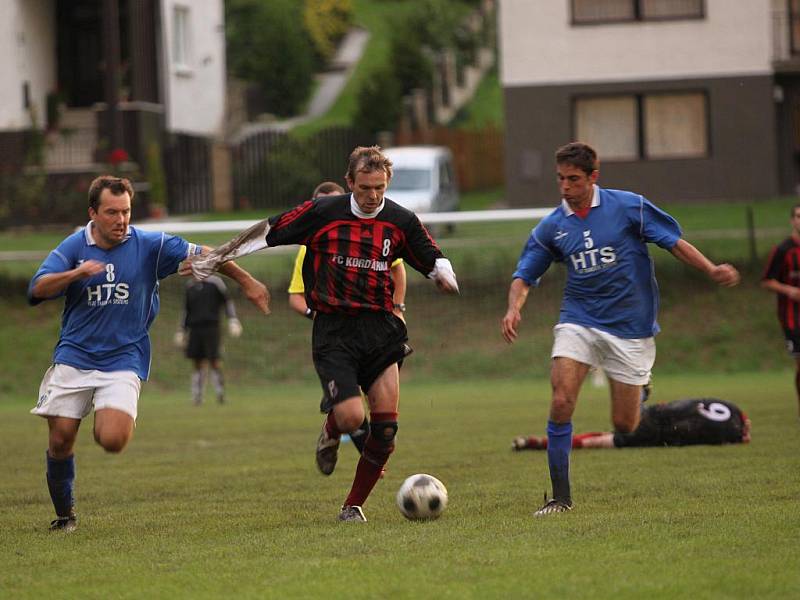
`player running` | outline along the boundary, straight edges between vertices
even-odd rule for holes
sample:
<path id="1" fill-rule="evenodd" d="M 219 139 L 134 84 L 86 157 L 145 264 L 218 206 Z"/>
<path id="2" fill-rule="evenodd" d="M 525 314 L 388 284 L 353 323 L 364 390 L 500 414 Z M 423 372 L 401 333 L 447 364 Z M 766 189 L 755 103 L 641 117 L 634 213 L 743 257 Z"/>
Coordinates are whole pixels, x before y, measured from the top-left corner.
<path id="1" fill-rule="evenodd" d="M 414 213 L 383 197 L 392 175 L 392 163 L 377 146 L 356 148 L 350 155 L 346 179 L 352 194 L 304 202 L 296 208 L 255 225 L 215 251 L 190 263 L 197 277 L 206 276 L 222 262 L 263 248 L 288 244 L 302 244 L 308 247 L 303 274 L 308 305 L 315 313 L 312 337 L 312 356 L 323 390 L 322 410 L 328 413 L 317 446 L 317 461 L 335 463 L 339 437 L 360 427 L 366 418 L 360 391 L 367 393 L 370 414 L 368 434 L 350 491 L 338 515 L 341 521 L 366 522 L 362 508 L 395 447 L 395 437 L 398 426 L 399 382 L 397 363 L 410 353 L 405 323 L 393 313 L 394 305 L 390 265 L 398 258 L 434 281 L 445 294 L 459 292 L 453 268 Z"/>
<path id="2" fill-rule="evenodd" d="M 783 330 L 788 352 L 795 359 L 795 386 L 798 404 L 798 414 L 800 414 L 800 203 L 792 206 L 791 217 L 791 235 L 773 249 L 761 282 L 762 287 L 776 293 L 778 320 Z"/>
<path id="3" fill-rule="evenodd" d="M 117 453 L 124 449 L 133 434 L 142 379 L 148 378 L 151 357 L 148 331 L 159 310 L 158 281 L 178 271 L 180 261 L 201 252 L 201 248 L 179 237 L 139 230 L 129 225 L 134 191 L 129 180 L 106 175 L 95 178 L 88 191 L 90 221 L 86 227 L 66 238 L 46 258 L 29 284 L 28 296 L 30 304 L 65 296 L 61 329 L 51 365 L 43 377 L 36 406 L 30 411 L 47 419 L 49 430 L 46 479 L 57 517 L 51 524 L 51 530 L 72 531 L 77 525 L 74 507 L 75 460 L 73 450 L 81 420 L 95 409 L 93 433 L 96 442 L 108 452 Z M 238 282 L 249 299 L 264 312 L 269 312 L 266 287 L 232 262 L 222 271 Z"/>
<path id="4" fill-rule="evenodd" d="M 507 311 L 502 320 L 502 335 L 509 344 L 514 342 L 521 319 L 521 311 L 532 285 L 536 285 L 553 261 L 565 263 L 567 274 L 559 322 L 554 329 L 551 372 L 552 396 L 547 432 L 549 442 L 547 453 L 554 498 L 536 511 L 535 516 L 568 511 L 573 507 L 569 476 L 569 459 L 572 436 L 572 418 L 580 388 L 591 366 L 602 368 L 609 377 L 613 423 L 616 431 L 630 432 L 637 428 L 639 418 L 641 387 L 649 381 L 655 357 L 655 336 L 659 329 L 657 322 L 658 290 L 646 243 L 654 243 L 670 252 L 679 260 L 703 272 L 719 285 L 732 286 L 739 282 L 738 270 L 727 264 L 715 265 L 692 245 L 681 238 L 681 231 L 677 221 L 640 195 L 625 191 L 605 189 L 596 185 L 599 175 L 599 163 L 595 150 L 583 143 L 575 142 L 562 147 L 555 153 L 557 177 L 562 198 L 561 204 L 533 230 L 522 253 L 509 290 Z"/>
<path id="5" fill-rule="evenodd" d="M 643 406 L 638 427 L 630 433 L 590 432 L 573 436 L 571 448 L 619 448 L 665 446 L 710 445 L 750 443 L 751 422 L 744 412 L 735 404 L 714 398 L 697 399 L 689 399 Z M 542 450 L 548 447 L 548 437 L 520 436 L 512 441 L 512 450 Z"/>

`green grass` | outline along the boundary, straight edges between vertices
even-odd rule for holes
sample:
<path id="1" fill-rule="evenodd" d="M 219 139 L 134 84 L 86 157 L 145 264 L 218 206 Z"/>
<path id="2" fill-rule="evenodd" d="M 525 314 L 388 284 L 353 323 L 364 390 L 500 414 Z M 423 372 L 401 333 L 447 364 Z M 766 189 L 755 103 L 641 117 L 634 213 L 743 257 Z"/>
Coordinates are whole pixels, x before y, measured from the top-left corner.
<path id="1" fill-rule="evenodd" d="M 334 519 L 351 480 L 356 454 L 345 444 L 337 470 L 329 479 L 318 475 L 313 464 L 313 442 L 321 420 L 316 411 L 317 385 L 272 385 L 267 379 L 257 388 L 232 387 L 230 405 L 191 408 L 185 393 L 164 394 L 145 385 L 135 439 L 121 456 L 106 455 L 93 443 L 87 422 L 77 446 L 79 530 L 69 535 L 46 532 L 52 510 L 43 477 L 44 422 L 27 414 L 30 397 L 5 397 L 0 407 L 5 452 L 0 453 L 1 503 L 0 588 L 4 597 L 171 598 L 175 597 L 300 598 L 448 597 L 457 598 L 559 597 L 628 598 L 793 598 L 800 582 L 796 550 L 800 457 L 796 411 L 790 372 L 657 377 L 657 400 L 711 394 L 736 402 L 750 414 L 755 428 L 750 446 L 580 451 L 573 455 L 574 512 L 536 521 L 531 516 L 549 482 L 544 453 L 512 453 L 508 447 L 514 435 L 542 432 L 546 418 L 549 390 L 545 380 L 524 378 L 488 383 L 404 383 L 398 444 L 387 473 L 366 504 L 367 525 L 339 524 Z M 404 476 L 427 471 L 442 479 L 450 491 L 450 506 L 439 522 L 415 523 L 404 520 L 394 506 L 394 495 Z M 608 428 L 607 392 L 587 387 L 575 415 L 576 430 Z"/>
<path id="2" fill-rule="evenodd" d="M 504 129 L 505 123 L 503 105 L 503 93 L 496 68 L 492 68 L 482 79 L 473 97 L 467 105 L 459 111 L 450 126 L 462 129 L 469 129 L 480 130 L 486 128 Z"/>

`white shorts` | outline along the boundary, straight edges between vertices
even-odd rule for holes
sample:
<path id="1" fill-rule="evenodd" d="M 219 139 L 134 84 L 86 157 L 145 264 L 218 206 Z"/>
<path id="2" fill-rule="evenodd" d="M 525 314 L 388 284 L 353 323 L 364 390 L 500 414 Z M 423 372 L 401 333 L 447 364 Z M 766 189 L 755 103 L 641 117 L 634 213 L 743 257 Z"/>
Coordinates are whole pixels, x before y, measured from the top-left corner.
<path id="1" fill-rule="evenodd" d="M 656 355 L 655 337 L 631 339 L 620 338 L 598 329 L 569 323 L 564 323 L 554 326 L 554 340 L 552 357 L 566 357 L 604 370 L 609 378 L 630 385 L 644 385 L 649 382 Z"/>
<path id="2" fill-rule="evenodd" d="M 135 420 L 137 416 L 137 408 L 141 385 L 141 381 L 134 371 L 123 371 L 103 372 L 96 370 L 85 370 L 62 364 L 55 364 L 47 370 L 41 382 L 37 405 L 29 412 L 42 416 L 55 416 L 82 419 L 90 413 L 93 406 L 95 411 L 108 408 L 119 410 L 128 414 Z"/>

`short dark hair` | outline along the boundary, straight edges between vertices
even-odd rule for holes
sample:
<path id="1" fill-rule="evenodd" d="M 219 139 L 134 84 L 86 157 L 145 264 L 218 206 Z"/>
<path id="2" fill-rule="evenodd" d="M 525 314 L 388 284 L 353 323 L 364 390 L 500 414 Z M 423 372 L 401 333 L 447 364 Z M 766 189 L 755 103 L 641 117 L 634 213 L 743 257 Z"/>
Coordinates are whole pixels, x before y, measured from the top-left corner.
<path id="1" fill-rule="evenodd" d="M 389 179 L 392 175 L 392 161 L 384 155 L 382 149 L 378 145 L 367 147 L 358 146 L 350 153 L 349 160 L 348 169 L 345 176 L 352 181 L 355 181 L 356 172 L 363 172 L 384 171 Z"/>
<path id="2" fill-rule="evenodd" d="M 590 145 L 580 142 L 572 142 L 561 147 L 556 151 L 555 158 L 557 165 L 568 164 L 580 169 L 589 175 L 598 169 L 598 160 L 597 153 Z"/>
<path id="3" fill-rule="evenodd" d="M 100 197 L 103 190 L 109 189 L 113 195 L 118 196 L 127 192 L 132 200 L 135 193 L 131 183 L 128 179 L 109 175 L 101 175 L 93 180 L 89 187 L 88 198 L 89 208 L 97 211 L 100 201 Z"/>
<path id="4" fill-rule="evenodd" d="M 340 185 L 334 182 L 330 181 L 326 181 L 321 183 L 314 189 L 313 193 L 312 198 L 316 198 L 320 195 L 329 195 L 334 193 L 339 194 L 344 194 L 345 192 L 344 188 Z"/>

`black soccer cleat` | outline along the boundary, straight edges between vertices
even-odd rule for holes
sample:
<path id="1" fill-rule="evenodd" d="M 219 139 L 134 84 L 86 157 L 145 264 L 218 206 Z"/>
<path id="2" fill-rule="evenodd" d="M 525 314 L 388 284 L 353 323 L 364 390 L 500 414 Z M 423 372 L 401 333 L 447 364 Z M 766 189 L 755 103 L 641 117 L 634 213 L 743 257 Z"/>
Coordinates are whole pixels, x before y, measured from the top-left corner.
<path id="1" fill-rule="evenodd" d="M 338 521 L 349 522 L 368 522 L 360 506 L 350 506 L 344 505 L 338 517 Z"/>
<path id="2" fill-rule="evenodd" d="M 65 517 L 59 517 L 52 521 L 49 528 L 50 531 L 56 531 L 73 532 L 77 527 L 77 519 L 74 513 Z"/>
<path id="3" fill-rule="evenodd" d="M 539 517 L 551 514 L 571 511 L 573 507 L 571 502 L 568 503 L 560 501 L 556 499 L 552 499 L 548 501 L 534 513 L 534 517 Z"/>
<path id="4" fill-rule="evenodd" d="M 338 458 L 338 451 L 340 443 L 340 438 L 331 438 L 328 434 L 324 423 L 318 440 L 316 451 L 316 463 L 321 473 L 325 475 L 330 475 L 334 471 Z"/>

